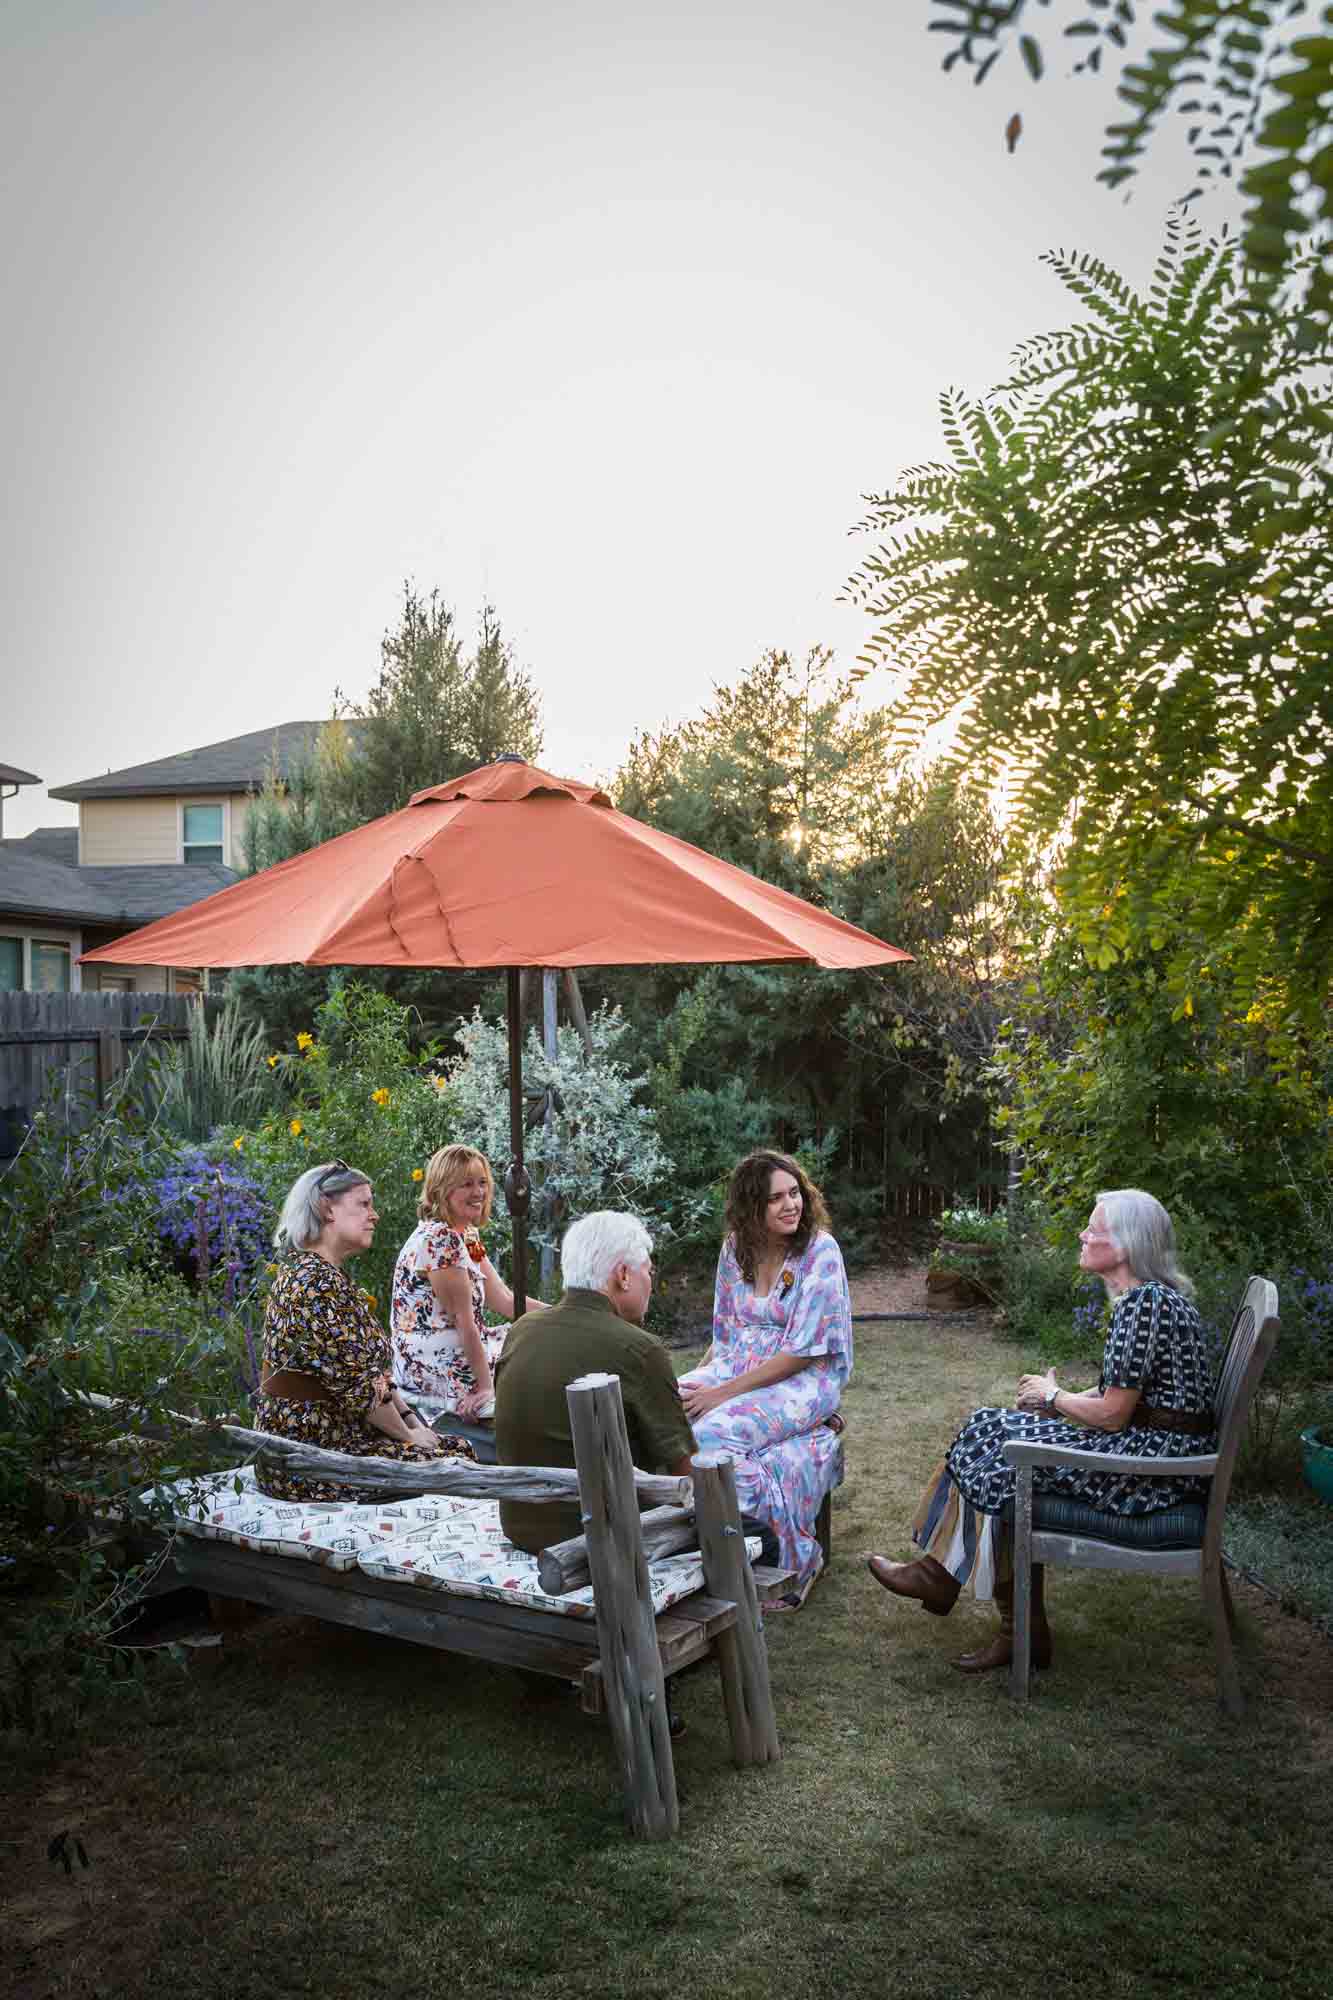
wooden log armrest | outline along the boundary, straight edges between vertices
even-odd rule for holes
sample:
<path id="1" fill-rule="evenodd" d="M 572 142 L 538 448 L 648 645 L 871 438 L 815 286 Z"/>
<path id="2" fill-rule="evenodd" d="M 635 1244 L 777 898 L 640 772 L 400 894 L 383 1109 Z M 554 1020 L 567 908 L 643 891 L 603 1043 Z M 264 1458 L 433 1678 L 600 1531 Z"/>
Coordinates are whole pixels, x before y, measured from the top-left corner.
<path id="1" fill-rule="evenodd" d="M 1080 1448 L 1052 1446 L 1038 1441 L 1009 1440 L 1003 1447 L 1005 1461 L 1021 1470 L 1036 1467 L 1060 1467 L 1121 1474 L 1132 1472 L 1134 1477 L 1213 1477 L 1220 1462 L 1217 1454 L 1183 1457 L 1159 1455 L 1128 1458 L 1123 1454 L 1087 1451 Z"/>

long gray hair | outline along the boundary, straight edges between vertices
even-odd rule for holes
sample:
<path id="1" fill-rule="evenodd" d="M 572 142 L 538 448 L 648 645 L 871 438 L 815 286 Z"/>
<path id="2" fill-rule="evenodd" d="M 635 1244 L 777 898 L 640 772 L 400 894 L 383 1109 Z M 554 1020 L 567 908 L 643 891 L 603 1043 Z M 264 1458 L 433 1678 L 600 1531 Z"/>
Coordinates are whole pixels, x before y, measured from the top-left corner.
<path id="1" fill-rule="evenodd" d="M 287 1193 L 273 1241 L 279 1252 L 307 1249 L 317 1240 L 327 1219 L 326 1200 L 361 1185 L 370 1185 L 369 1177 L 341 1161 L 332 1161 L 313 1166 L 297 1178 Z"/>
<path id="2" fill-rule="evenodd" d="M 1195 1285 L 1177 1263 L 1173 1225 L 1166 1209 L 1149 1193 L 1136 1189 L 1123 1189 L 1099 1193 L 1095 1204 L 1104 1211 L 1108 1231 L 1120 1249 L 1133 1274 L 1142 1282 L 1157 1281 L 1192 1298 Z"/>

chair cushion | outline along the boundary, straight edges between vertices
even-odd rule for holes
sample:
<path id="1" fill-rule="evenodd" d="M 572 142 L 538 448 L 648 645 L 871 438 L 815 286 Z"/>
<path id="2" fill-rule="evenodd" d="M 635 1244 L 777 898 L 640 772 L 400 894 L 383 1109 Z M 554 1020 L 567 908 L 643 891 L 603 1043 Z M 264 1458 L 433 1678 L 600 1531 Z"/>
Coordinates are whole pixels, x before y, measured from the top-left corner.
<path id="1" fill-rule="evenodd" d="M 1195 1549 L 1202 1546 L 1206 1507 L 1196 1502 L 1184 1503 L 1148 1514 L 1131 1516 L 1113 1514 L 1066 1495 L 1037 1493 L 1033 1499 L 1033 1525 L 1036 1530 L 1084 1537 L 1133 1550 L 1160 1551 Z"/>

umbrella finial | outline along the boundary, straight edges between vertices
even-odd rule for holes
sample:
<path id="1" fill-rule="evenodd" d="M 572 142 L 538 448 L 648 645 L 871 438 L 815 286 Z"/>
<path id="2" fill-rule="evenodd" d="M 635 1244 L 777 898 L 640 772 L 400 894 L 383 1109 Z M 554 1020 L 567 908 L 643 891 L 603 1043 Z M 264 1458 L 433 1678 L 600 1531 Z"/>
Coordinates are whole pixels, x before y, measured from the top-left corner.
<path id="1" fill-rule="evenodd" d="M 500 754 L 494 761 L 500 764 L 523 764 L 526 760 L 516 753 L 510 753 Z"/>

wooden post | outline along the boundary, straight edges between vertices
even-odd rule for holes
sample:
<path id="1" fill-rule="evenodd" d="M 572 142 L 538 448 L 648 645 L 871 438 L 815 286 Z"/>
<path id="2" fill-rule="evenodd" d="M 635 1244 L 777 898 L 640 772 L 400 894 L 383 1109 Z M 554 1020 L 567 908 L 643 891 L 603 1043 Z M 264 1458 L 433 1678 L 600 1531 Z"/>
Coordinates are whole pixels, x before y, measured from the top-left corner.
<path id="1" fill-rule="evenodd" d="M 572 969 L 564 969 L 561 976 L 571 1020 L 582 1041 L 586 1056 L 591 1060 L 593 1053 L 592 1038 L 576 972 Z"/>
<path id="2" fill-rule="evenodd" d="M 566 1392 L 582 1502 L 608 1716 L 622 1770 L 629 1830 L 643 1838 L 662 1839 L 678 1831 L 679 1818 L 664 1680 L 650 1595 L 619 1378 L 597 1372 L 569 1383 Z"/>
<path id="3" fill-rule="evenodd" d="M 715 1640 L 735 1762 L 740 1765 L 778 1760 L 780 1753 L 766 1649 L 754 1580 L 746 1555 L 731 1458 L 723 1453 L 702 1453 L 692 1458 L 696 1521 L 709 1595 L 736 1603 L 737 1623 Z"/>
<path id="4" fill-rule="evenodd" d="M 99 1108 L 105 1106 L 114 1083 L 121 1073 L 123 1053 L 120 1035 L 116 1029 L 99 1029 L 97 1036 L 96 1069 L 97 1100 Z"/>
<path id="5" fill-rule="evenodd" d="M 640 1512 L 640 1529 L 646 1557 L 650 1560 L 696 1547 L 697 1537 L 692 1508 L 670 1505 Z M 542 1590 L 550 1595 L 562 1595 L 586 1585 L 590 1580 L 587 1538 L 581 1534 L 550 1545 L 539 1552 L 539 1578 Z"/>

